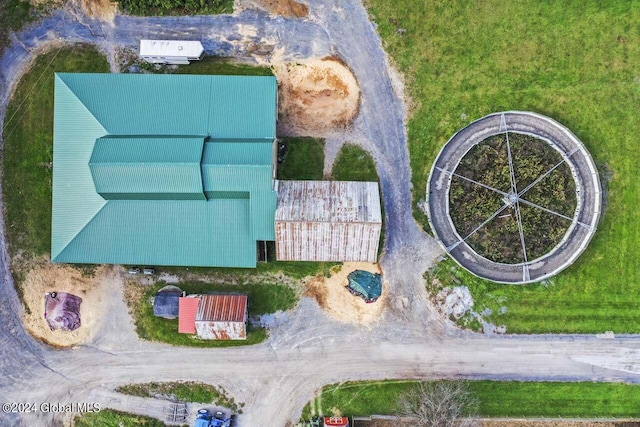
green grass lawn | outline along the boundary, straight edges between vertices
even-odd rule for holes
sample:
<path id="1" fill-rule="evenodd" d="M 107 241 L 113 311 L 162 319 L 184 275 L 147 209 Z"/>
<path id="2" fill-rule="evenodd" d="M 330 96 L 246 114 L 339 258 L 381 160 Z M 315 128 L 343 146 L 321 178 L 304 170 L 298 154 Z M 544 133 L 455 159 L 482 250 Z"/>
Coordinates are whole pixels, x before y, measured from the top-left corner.
<path id="1" fill-rule="evenodd" d="M 318 274 L 322 274 L 327 277 L 329 276 L 331 267 L 338 265 L 341 263 L 325 262 L 306 262 L 276 261 L 270 258 L 268 262 L 258 262 L 255 269 L 249 268 L 229 268 L 207 267 L 193 267 L 165 266 L 156 268 L 157 272 L 164 272 L 185 278 L 189 278 L 193 275 L 228 277 L 233 277 L 248 280 L 252 277 L 261 276 L 281 273 L 292 279 L 301 279 L 308 276 L 314 276 Z M 269 253 L 271 257 L 275 257 L 275 249 Z"/>
<path id="2" fill-rule="evenodd" d="M 75 47 L 55 50 L 38 57 L 30 72 L 21 79 L 14 96 L 8 107 L 4 128 L 3 189 L 6 208 L 7 232 L 12 256 L 20 250 L 32 255 L 42 255 L 50 252 L 51 232 L 51 192 L 52 168 L 54 72 L 108 72 L 109 66 L 103 55 L 92 47 Z"/>
<path id="3" fill-rule="evenodd" d="M 277 175 L 278 179 L 287 180 L 323 180 L 324 156 L 324 141 L 321 139 L 306 137 L 301 137 L 295 138 L 292 137 L 288 138 L 280 138 L 287 146 L 287 152 L 282 162 L 277 169 Z"/>
<path id="4" fill-rule="evenodd" d="M 530 0 L 516 2 L 478 1 L 390 2 L 385 0 L 369 0 L 368 5 L 388 52 L 407 80 L 407 90 L 416 105 L 408 125 L 409 146 L 415 202 L 423 199 L 429 170 L 440 148 L 453 134 L 471 121 L 493 112 L 507 110 L 535 111 L 554 118 L 568 127 L 586 144 L 600 170 L 607 189 L 607 209 L 590 246 L 574 265 L 553 279 L 548 289 L 538 285 L 517 287 L 462 280 L 471 287 L 475 299 L 506 299 L 507 314 L 500 318 L 510 332 L 599 332 L 640 333 L 640 313 L 636 308 L 640 302 L 640 222 L 640 183 L 637 177 L 640 151 L 637 133 L 640 122 L 636 107 L 640 101 L 640 78 L 637 71 L 640 55 L 640 3 L 621 1 L 593 1 L 543 2 Z M 415 209 L 415 217 L 424 225 L 427 218 Z M 398 33 L 398 27 L 406 29 L 404 34 Z"/>
<path id="5" fill-rule="evenodd" d="M 238 412 L 243 404 L 238 405 L 233 398 L 229 397 L 223 388 L 200 382 L 171 382 L 131 384 L 116 388 L 116 392 L 135 396 L 157 398 L 174 401 L 175 400 L 186 402 L 194 402 L 206 404 L 212 404 L 230 409 L 234 412 Z"/>
<path id="6" fill-rule="evenodd" d="M 379 180 L 373 159 L 369 153 L 356 145 L 347 143 L 343 145 L 334 162 L 332 169 L 332 179 L 340 181 L 365 181 L 378 182 Z"/>
<path id="7" fill-rule="evenodd" d="M 166 426 L 163 422 L 155 418 L 127 413 L 110 409 L 104 409 L 99 412 L 93 413 L 85 413 L 74 418 L 73 423 L 73 427 L 162 427 Z"/>
<path id="8" fill-rule="evenodd" d="M 54 72 L 109 72 L 109 67 L 106 58 L 93 47 L 85 46 L 78 46 L 54 50 L 37 57 L 29 72 L 25 74 L 18 84 L 14 95 L 8 106 L 7 113 L 3 127 L 4 146 L 3 153 L 3 178 L 2 187 L 4 196 L 6 228 L 9 251 L 13 261 L 17 261 L 16 254 L 21 253 L 20 262 L 11 262 L 12 274 L 16 280 L 18 293 L 21 294 L 20 284 L 27 272 L 29 260 L 49 253 L 51 244 L 51 199 L 53 140 L 53 110 Z"/>
<path id="9" fill-rule="evenodd" d="M 555 418 L 640 417 L 640 386 L 616 383 L 568 382 L 467 381 L 469 390 L 479 402 L 478 414 L 482 417 L 542 417 Z M 413 388 L 418 383 L 414 381 L 383 381 L 379 382 L 350 382 L 325 386 L 322 390 L 320 397 L 309 403 L 303 410 L 303 419 L 308 419 L 321 408 L 325 415 L 336 411 L 345 415 L 361 415 L 382 414 L 395 415 L 399 412 L 398 397 Z"/>
<path id="10" fill-rule="evenodd" d="M 259 66 L 237 63 L 233 62 L 226 58 L 215 57 L 211 56 L 206 56 L 201 60 L 192 62 L 188 65 L 179 65 L 173 73 L 178 74 L 221 75 L 241 75 L 264 76 L 273 76 L 273 72 L 269 67 Z"/>
<path id="11" fill-rule="evenodd" d="M 178 320 L 154 317 L 151 299 L 159 289 L 167 284 L 162 282 L 151 287 L 129 284 L 125 295 L 131 311 L 138 336 L 143 339 L 177 345 L 201 347 L 227 347 L 257 344 L 265 340 L 268 335 L 266 329 L 247 325 L 247 340 L 230 341 L 200 340 L 189 334 L 178 334 Z M 236 292 L 248 295 L 248 316 L 253 316 L 271 313 L 281 310 L 285 311 L 293 308 L 297 302 L 298 298 L 295 291 L 286 285 L 264 284 L 225 285 L 196 282 L 191 283 L 182 282 L 177 285 L 188 294 L 219 292 Z"/>

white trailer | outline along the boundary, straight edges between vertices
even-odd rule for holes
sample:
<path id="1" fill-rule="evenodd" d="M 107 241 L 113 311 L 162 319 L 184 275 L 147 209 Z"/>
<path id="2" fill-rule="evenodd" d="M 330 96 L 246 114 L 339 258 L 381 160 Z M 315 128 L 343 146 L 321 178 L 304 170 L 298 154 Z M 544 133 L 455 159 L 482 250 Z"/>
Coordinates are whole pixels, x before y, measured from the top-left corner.
<path id="1" fill-rule="evenodd" d="M 200 41 L 168 40 L 140 40 L 140 56 L 148 62 L 160 64 L 188 64 L 194 60 L 201 60 L 204 56 L 205 51 Z"/>

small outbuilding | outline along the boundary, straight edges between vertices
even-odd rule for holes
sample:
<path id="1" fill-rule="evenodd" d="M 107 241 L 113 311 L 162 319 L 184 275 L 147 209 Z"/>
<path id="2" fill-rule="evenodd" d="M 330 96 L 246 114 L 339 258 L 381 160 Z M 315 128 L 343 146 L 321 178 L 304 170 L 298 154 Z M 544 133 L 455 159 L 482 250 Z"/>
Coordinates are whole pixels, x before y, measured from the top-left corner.
<path id="1" fill-rule="evenodd" d="M 140 40 L 140 56 L 148 62 L 162 64 L 188 64 L 194 60 L 201 60 L 204 56 L 205 51 L 200 41 L 168 40 Z"/>
<path id="2" fill-rule="evenodd" d="M 210 294 L 208 295 L 191 295 L 179 298 L 179 333 L 196 333 L 198 337 L 202 339 L 225 340 L 246 340 L 248 315 L 247 308 L 248 299 L 246 295 L 236 294 Z"/>
<path id="3" fill-rule="evenodd" d="M 246 295 L 232 294 L 215 294 L 213 295 L 202 295 L 195 320 L 195 326 L 198 337 L 203 339 L 226 340 L 245 340 L 247 332 L 247 304 L 248 300 Z"/>
<path id="4" fill-rule="evenodd" d="M 184 292 L 179 288 L 175 286 L 165 286 L 156 293 L 153 300 L 154 314 L 155 316 L 170 319 L 174 319 L 178 317 L 179 313 L 179 297 L 184 296 Z"/>
<path id="5" fill-rule="evenodd" d="M 280 261 L 324 261 L 347 262 L 376 262 L 382 225 L 381 205 L 378 182 L 324 181 L 276 181 L 278 198 L 275 218 L 276 224 L 276 258 Z"/>

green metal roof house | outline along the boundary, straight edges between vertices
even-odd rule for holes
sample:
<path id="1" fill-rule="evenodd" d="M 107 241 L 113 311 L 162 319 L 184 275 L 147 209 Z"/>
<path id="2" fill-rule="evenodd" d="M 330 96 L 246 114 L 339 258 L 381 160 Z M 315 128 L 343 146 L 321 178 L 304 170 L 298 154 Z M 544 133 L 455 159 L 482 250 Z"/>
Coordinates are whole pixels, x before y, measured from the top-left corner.
<path id="1" fill-rule="evenodd" d="M 52 256 L 53 262 L 243 267 L 256 267 L 256 241 L 275 241 L 274 219 L 277 197 L 274 188 L 275 166 L 276 77 L 234 76 L 92 74 L 55 74 L 53 179 Z"/>

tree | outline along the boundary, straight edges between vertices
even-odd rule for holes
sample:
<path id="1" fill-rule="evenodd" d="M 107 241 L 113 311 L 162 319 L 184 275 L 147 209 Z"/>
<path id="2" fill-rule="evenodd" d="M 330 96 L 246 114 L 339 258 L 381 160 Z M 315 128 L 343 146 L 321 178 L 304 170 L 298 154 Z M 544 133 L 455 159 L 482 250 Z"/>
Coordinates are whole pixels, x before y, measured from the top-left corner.
<path id="1" fill-rule="evenodd" d="M 470 427 L 477 426 L 478 422 L 475 412 L 477 408 L 477 401 L 464 382 L 456 381 L 433 381 L 419 383 L 416 387 L 399 398 L 399 405 L 403 416 L 415 418 L 417 427 Z"/>

